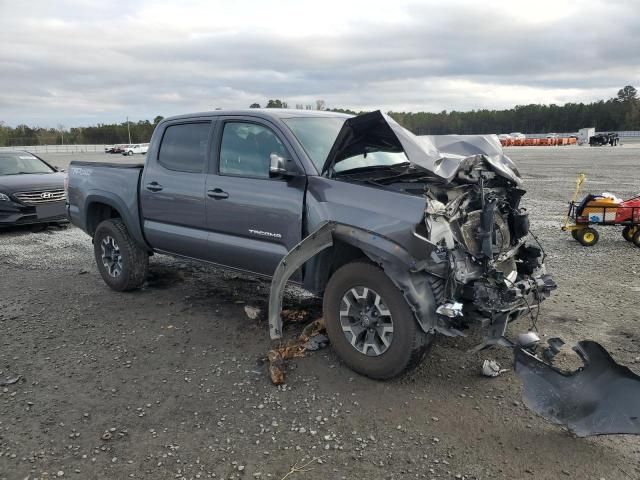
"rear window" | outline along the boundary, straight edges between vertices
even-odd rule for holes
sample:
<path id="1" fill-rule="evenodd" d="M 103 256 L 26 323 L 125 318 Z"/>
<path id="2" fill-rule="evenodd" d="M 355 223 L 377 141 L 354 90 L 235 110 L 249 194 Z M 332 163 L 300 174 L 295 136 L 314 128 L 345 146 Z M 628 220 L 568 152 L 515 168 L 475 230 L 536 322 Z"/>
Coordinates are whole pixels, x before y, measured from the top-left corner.
<path id="1" fill-rule="evenodd" d="M 174 125 L 167 127 L 163 136 L 158 157 L 158 162 L 167 169 L 186 172 L 197 173 L 202 173 L 205 168 L 206 154 L 210 128 L 210 122 L 204 122 L 202 123 L 194 123 Z"/>

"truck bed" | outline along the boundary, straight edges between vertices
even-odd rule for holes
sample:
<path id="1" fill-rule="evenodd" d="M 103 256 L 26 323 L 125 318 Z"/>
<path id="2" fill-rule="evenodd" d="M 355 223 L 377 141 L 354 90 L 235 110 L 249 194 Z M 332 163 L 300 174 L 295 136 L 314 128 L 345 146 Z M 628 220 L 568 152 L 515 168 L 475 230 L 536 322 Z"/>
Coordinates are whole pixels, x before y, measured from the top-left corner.
<path id="1" fill-rule="evenodd" d="M 125 163 L 103 162 L 73 161 L 69 164 L 68 173 L 68 208 L 67 213 L 71 222 L 92 236 L 97 223 L 94 220 L 97 208 L 103 205 L 113 209 L 124 222 L 132 236 L 142 245 L 146 244 L 142 233 L 138 201 L 140 184 L 144 163 Z"/>

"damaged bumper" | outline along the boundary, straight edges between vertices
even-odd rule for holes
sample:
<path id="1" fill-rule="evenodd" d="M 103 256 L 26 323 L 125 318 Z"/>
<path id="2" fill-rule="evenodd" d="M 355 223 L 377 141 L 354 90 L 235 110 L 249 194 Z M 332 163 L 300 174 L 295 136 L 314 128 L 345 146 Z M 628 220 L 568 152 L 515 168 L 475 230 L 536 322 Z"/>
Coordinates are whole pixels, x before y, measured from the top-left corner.
<path id="1" fill-rule="evenodd" d="M 516 347 L 514 369 L 523 382 L 523 399 L 527 407 L 551 422 L 565 426 L 578 437 L 611 434 L 640 434 L 640 376 L 633 373 L 630 369 L 615 362 L 606 349 L 596 342 L 587 340 L 578 343 L 574 349 L 585 365 L 574 372 L 564 371 L 542 360 L 522 347 Z"/>

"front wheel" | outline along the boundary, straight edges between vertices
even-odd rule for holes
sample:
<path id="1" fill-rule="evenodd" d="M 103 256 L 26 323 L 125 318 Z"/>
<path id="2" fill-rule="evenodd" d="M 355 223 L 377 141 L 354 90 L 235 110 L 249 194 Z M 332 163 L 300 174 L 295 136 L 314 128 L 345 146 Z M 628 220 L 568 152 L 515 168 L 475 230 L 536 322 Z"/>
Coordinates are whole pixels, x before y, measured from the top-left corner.
<path id="1" fill-rule="evenodd" d="M 369 263 L 359 261 L 344 265 L 331 276 L 324 293 L 323 308 L 327 332 L 334 350 L 351 369 L 366 376 L 377 379 L 390 379 L 418 365 L 428 350 L 433 340 L 433 335 L 422 331 L 403 295 L 381 269 Z"/>
<path id="2" fill-rule="evenodd" d="M 149 255 L 144 249 L 140 248 L 130 236 L 124 224 L 121 219 L 110 219 L 102 222 L 98 225 L 94 237 L 94 253 L 99 272 L 107 285 L 115 291 L 126 291 L 138 288 L 143 284 L 147 276 L 148 270 Z"/>
<path id="3" fill-rule="evenodd" d="M 636 229 L 636 231 L 633 236 L 632 241 L 632 243 L 636 246 L 640 248 L 640 229 Z"/>
<path id="4" fill-rule="evenodd" d="M 587 227 L 582 229 L 578 230 L 577 237 L 577 241 L 584 246 L 592 246 L 596 244 L 599 240 L 599 236 L 598 231 L 590 227 Z"/>

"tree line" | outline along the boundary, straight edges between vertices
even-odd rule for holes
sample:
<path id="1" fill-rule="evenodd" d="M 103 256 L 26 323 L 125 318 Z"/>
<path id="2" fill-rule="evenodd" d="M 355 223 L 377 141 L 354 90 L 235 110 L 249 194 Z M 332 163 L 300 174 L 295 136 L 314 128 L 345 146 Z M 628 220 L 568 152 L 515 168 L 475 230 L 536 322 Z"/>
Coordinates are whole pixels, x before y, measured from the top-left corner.
<path id="1" fill-rule="evenodd" d="M 439 113 L 421 112 L 387 112 L 399 123 L 417 134 L 473 134 L 522 132 L 527 133 L 574 132 L 583 127 L 594 127 L 599 131 L 640 130 L 640 101 L 637 90 L 632 86 L 624 86 L 613 98 L 587 103 L 567 103 L 563 105 L 543 105 L 539 104 L 519 105 L 509 109 L 499 110 L 443 111 Z M 32 127 L 25 125 L 10 127 L 0 120 L 0 146 L 80 144 L 116 144 L 148 142 L 155 127 L 164 117 L 158 116 L 151 121 L 147 120 L 81 127 L 65 128 L 62 124 L 55 128 Z M 325 100 L 318 100 L 313 104 L 296 104 L 294 108 L 309 110 L 327 110 L 354 114 L 363 113 L 341 108 L 326 108 Z M 264 108 L 288 108 L 288 102 L 278 99 L 269 99 Z M 252 103 L 249 108 L 260 108 L 260 103 Z"/>

